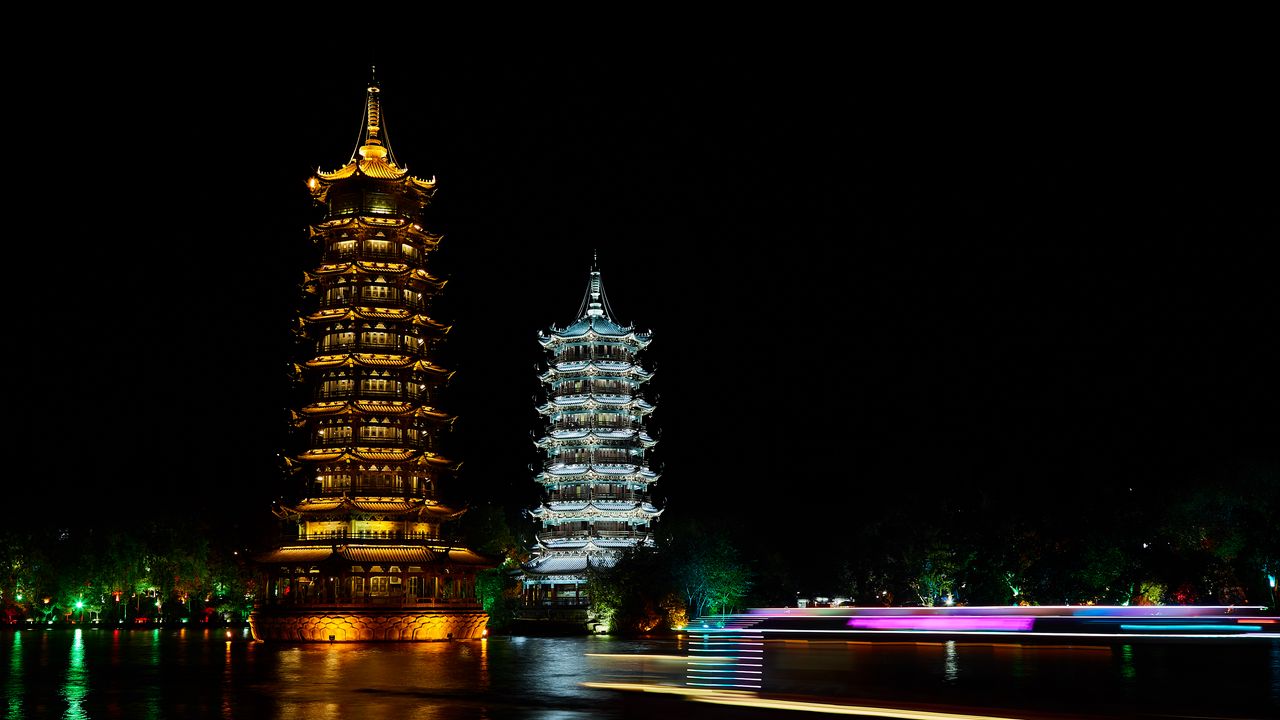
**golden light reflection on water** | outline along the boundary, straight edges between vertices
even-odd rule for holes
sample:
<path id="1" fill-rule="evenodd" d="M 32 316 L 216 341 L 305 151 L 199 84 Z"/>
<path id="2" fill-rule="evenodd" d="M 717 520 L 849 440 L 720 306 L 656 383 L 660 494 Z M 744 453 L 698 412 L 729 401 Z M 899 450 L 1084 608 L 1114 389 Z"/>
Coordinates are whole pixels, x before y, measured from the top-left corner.
<path id="1" fill-rule="evenodd" d="M 235 716 L 231 702 L 233 694 L 233 681 L 232 668 L 234 667 L 232 653 L 232 644 L 229 631 L 224 644 L 225 649 L 223 660 L 221 713 L 223 718 L 229 720 Z"/>
<path id="2" fill-rule="evenodd" d="M 757 692 L 741 690 L 689 688 L 628 683 L 586 682 L 583 686 L 601 689 L 684 696 L 688 701 L 738 707 L 870 717 L 897 718 L 904 720 L 1016 720 L 1018 716 L 1003 715 L 997 716 L 918 710 L 907 708 L 894 708 L 761 697 Z"/>

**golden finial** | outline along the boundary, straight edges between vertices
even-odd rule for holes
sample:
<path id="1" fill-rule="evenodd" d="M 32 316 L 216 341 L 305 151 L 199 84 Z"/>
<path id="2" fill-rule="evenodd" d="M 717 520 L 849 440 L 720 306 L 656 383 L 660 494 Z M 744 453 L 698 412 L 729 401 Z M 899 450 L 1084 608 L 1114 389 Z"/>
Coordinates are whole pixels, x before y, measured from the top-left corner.
<path id="1" fill-rule="evenodd" d="M 379 94 L 380 90 L 376 78 L 376 67 L 371 65 L 371 78 L 367 89 L 366 110 L 366 122 L 364 143 L 359 149 L 360 156 L 367 159 L 386 158 L 390 152 L 379 137 L 381 129 L 381 111 Z"/>

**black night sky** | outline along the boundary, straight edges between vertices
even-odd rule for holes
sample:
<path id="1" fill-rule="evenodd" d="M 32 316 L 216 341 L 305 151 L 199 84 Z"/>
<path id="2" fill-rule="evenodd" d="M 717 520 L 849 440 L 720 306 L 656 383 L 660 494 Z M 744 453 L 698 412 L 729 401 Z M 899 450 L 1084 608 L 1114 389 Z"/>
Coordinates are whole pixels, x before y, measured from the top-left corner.
<path id="1" fill-rule="evenodd" d="M 455 325 L 444 362 L 459 370 L 447 408 L 461 417 L 453 441 L 465 465 L 450 494 L 477 505 L 531 503 L 537 330 L 574 319 L 594 248 L 618 319 L 653 330 L 661 496 L 669 512 L 754 529 L 762 540 L 809 560 L 839 553 L 830 542 L 887 504 L 926 506 L 971 493 L 1002 497 L 1016 513 L 1085 512 L 1128 492 L 1159 496 L 1280 464 L 1280 264 L 1275 116 L 1256 57 L 1019 58 L 728 51 L 525 51 L 509 57 L 414 50 L 377 57 L 392 148 L 413 172 L 441 182 L 427 226 L 447 236 L 432 268 L 452 279 L 436 314 Z M 12 308 L 24 335 L 8 345 L 22 366 L 8 422 L 13 437 L 10 491 L 62 506 L 71 517 L 217 514 L 248 529 L 269 522 L 271 498 L 285 494 L 273 462 L 284 441 L 290 326 L 308 253 L 308 173 L 343 165 L 356 141 L 369 57 L 261 50 L 171 46 L 156 55 L 111 55 L 44 72 L 35 95 L 48 128 L 11 135 L 13 164 L 41 168 L 9 244 L 19 252 Z"/>

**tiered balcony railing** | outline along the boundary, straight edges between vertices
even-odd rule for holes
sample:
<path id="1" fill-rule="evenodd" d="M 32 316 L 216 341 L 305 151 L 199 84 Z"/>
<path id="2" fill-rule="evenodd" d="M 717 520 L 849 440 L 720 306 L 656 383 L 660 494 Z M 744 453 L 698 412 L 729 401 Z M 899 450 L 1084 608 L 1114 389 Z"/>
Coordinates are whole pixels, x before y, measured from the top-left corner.
<path id="1" fill-rule="evenodd" d="M 418 313 L 423 313 L 427 311 L 427 302 L 425 297 L 409 299 L 396 289 L 385 296 L 359 295 L 349 293 L 324 297 L 319 304 L 319 309 L 329 309 L 346 308 L 354 304 L 365 306 L 390 307 L 402 307 Z M 353 299 L 359 301 L 353 303 Z"/>
<path id="2" fill-rule="evenodd" d="M 641 426 L 639 422 L 632 420 L 629 416 L 612 415 L 609 422 L 587 422 L 572 420 L 560 420 L 547 424 L 548 431 L 589 430 L 593 429 L 612 430 L 628 430 L 635 429 Z"/>
<path id="3" fill-rule="evenodd" d="M 426 343 L 419 343 L 417 338 L 409 337 L 400 342 L 389 342 L 383 343 L 354 341 L 350 342 L 318 342 L 316 346 L 316 355 L 328 355 L 346 353 L 390 354 L 418 356 L 420 350 L 427 348 Z"/>
<path id="4" fill-rule="evenodd" d="M 598 465 L 607 464 L 619 465 L 624 464 L 638 464 L 641 460 L 641 456 L 622 452 L 570 452 L 556 453 L 549 457 L 549 461 L 558 464 L 572 465 L 577 464 L 594 464 Z"/>
<path id="5" fill-rule="evenodd" d="M 308 533 L 299 528 L 297 540 L 301 542 L 326 542 L 339 540 L 384 541 L 439 541 L 439 536 L 434 533 L 405 531 L 353 531 L 319 532 Z"/>
<path id="6" fill-rule="evenodd" d="M 557 460 L 548 460 L 543 465 L 543 470 L 549 471 L 553 469 L 560 471 L 585 470 L 589 467 L 599 469 L 612 469 L 621 472 L 630 472 L 643 464 L 637 461 L 631 462 L 608 462 L 597 460 L 592 462 L 564 463 Z"/>
<path id="7" fill-rule="evenodd" d="M 588 360 L 596 360 L 633 363 L 634 353 L 621 348 L 604 350 L 592 349 L 581 347 L 573 347 L 556 354 L 554 361 L 558 363 L 583 361 Z"/>
<path id="8" fill-rule="evenodd" d="M 577 492 L 561 492 L 551 491 L 547 498 L 548 502 L 585 502 L 589 501 L 612 502 L 646 502 L 650 499 L 647 494 L 640 492 L 603 493 Z"/>
<path id="9" fill-rule="evenodd" d="M 418 383 L 404 383 L 399 390 L 378 390 L 349 388 L 318 388 L 314 394 L 314 398 L 318 401 L 327 400 L 354 400 L 365 399 L 388 400 L 415 400 L 420 399 L 427 400 L 429 394 L 427 390 L 420 389 Z"/>
<path id="10" fill-rule="evenodd" d="M 324 253 L 323 262 L 328 263 L 348 262 L 356 259 L 375 262 L 397 262 L 411 264 L 416 264 L 421 260 L 421 256 L 416 249 L 405 250 L 401 249 L 376 250 L 369 248 L 353 248 L 344 249 L 330 248 Z"/>
<path id="11" fill-rule="evenodd" d="M 594 383 L 588 382 L 576 385 L 569 382 L 552 384 L 552 392 L 557 396 L 566 397 L 589 394 L 632 397 L 637 389 L 629 384 L 613 382 L 609 383 L 598 382 Z"/>
<path id="12" fill-rule="evenodd" d="M 649 536 L 649 530 L 590 530 L 546 528 L 535 533 L 540 539 L 547 540 L 589 539 L 593 537 L 611 539 L 640 539 Z"/>
<path id="13" fill-rule="evenodd" d="M 407 434 L 394 437 L 367 437 L 359 434 L 330 437 L 323 437 L 313 433 L 311 446 L 317 448 L 351 447 L 353 446 L 375 448 L 387 447 L 406 448 L 418 450 L 431 450 L 432 444 L 430 436 L 425 433 L 413 438 Z"/>

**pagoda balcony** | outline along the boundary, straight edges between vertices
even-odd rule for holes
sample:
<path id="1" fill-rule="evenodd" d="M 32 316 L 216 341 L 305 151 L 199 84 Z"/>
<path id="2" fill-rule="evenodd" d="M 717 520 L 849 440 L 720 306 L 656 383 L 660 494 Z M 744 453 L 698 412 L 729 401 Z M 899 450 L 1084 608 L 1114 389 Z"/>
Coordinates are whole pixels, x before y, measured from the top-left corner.
<path id="1" fill-rule="evenodd" d="M 437 533 L 404 531 L 342 531 L 307 533 L 300 530 L 296 541 L 322 544 L 334 541 L 349 540 L 399 542 L 408 541 L 425 541 L 438 542 L 439 538 Z"/>
<path id="2" fill-rule="evenodd" d="M 368 496 L 401 498 L 406 500 L 423 499 L 428 497 L 426 489 L 419 489 L 418 491 L 406 490 L 402 483 L 398 485 L 358 485 L 354 488 L 344 485 L 315 490 L 310 494 L 310 498 L 339 498 L 343 496 L 354 497 Z"/>
<path id="3" fill-rule="evenodd" d="M 585 466 L 590 465 L 598 467 L 604 466 L 608 467 L 640 465 L 642 461 L 641 457 L 621 455 L 598 455 L 594 456 L 565 454 L 551 457 L 544 465 L 544 469 L 563 466 Z"/>
<path id="4" fill-rule="evenodd" d="M 321 355 L 329 355 L 343 353 L 394 354 L 405 355 L 416 355 L 418 350 L 422 346 L 415 342 L 387 343 L 357 342 L 335 343 L 321 344 L 317 346 L 317 353 Z"/>
<path id="5" fill-rule="evenodd" d="M 639 422 L 625 422 L 611 423 L 607 424 L 602 422 L 586 422 L 566 421 L 565 420 L 552 422 L 547 425 L 548 431 L 566 431 L 599 430 L 603 431 L 626 430 L 632 430 L 639 427 Z"/>
<path id="6" fill-rule="evenodd" d="M 328 389 L 318 389 L 314 394 L 314 399 L 318 401 L 329 400 L 394 400 L 409 401 L 428 397 L 428 391 L 418 389 L 417 385 L 412 383 L 406 383 L 409 387 L 398 390 L 375 390 L 346 388 Z"/>
<path id="7" fill-rule="evenodd" d="M 601 361 L 627 363 L 633 362 L 633 353 L 624 351 L 610 352 L 593 351 L 580 348 L 571 348 L 555 356 L 554 363 L 560 363 L 590 361 L 594 360 Z"/>
<path id="8" fill-rule="evenodd" d="M 404 308 L 416 313 L 425 313 L 427 309 L 427 303 L 423 300 L 404 301 L 399 292 L 380 297 L 347 295 L 336 296 L 320 300 L 319 309 L 323 310 L 342 309 L 354 306 L 392 307 Z"/>
<path id="9" fill-rule="evenodd" d="M 572 392 L 552 392 L 550 396 L 556 400 L 567 402 L 572 401 L 585 401 L 594 398 L 599 402 L 611 405 L 624 405 L 635 397 L 629 393 L 616 393 L 593 391 L 576 391 Z"/>
<path id="10" fill-rule="evenodd" d="M 548 471 L 558 470 L 563 471 L 586 472 L 589 468 L 629 470 L 637 468 L 643 463 L 638 459 L 630 462 L 614 462 L 598 459 L 590 462 L 562 462 L 555 460 L 549 460 L 543 464 L 543 470 Z"/>
<path id="11" fill-rule="evenodd" d="M 600 530 L 593 533 L 594 537 L 617 539 L 629 539 L 633 538 L 638 539 L 646 537 L 650 534 L 648 530 L 630 530 L 626 531 L 610 530 Z"/>
<path id="12" fill-rule="evenodd" d="M 408 252 L 397 249 L 378 250 L 367 248 L 359 249 L 353 247 L 344 249 L 330 248 L 324 252 L 322 263 L 331 264 L 356 260 L 379 262 L 400 262 L 410 264 L 419 263 L 420 257 L 417 251 L 412 250 Z"/>
<path id="13" fill-rule="evenodd" d="M 420 262 L 419 254 L 413 250 L 406 252 L 398 249 L 376 250 L 366 247 L 359 249 L 355 247 L 332 247 L 324 252 L 324 259 L 320 262 L 330 266 L 336 263 L 349 263 L 353 260 L 366 260 L 372 263 L 400 263 L 415 264 Z"/>
<path id="14" fill-rule="evenodd" d="M 410 264 L 416 263 L 418 260 L 416 253 L 411 254 L 402 252 L 398 250 L 377 250 L 365 249 L 360 254 L 359 260 L 364 260 L 378 262 L 400 262 Z"/>
<path id="15" fill-rule="evenodd" d="M 430 443 L 426 437 L 410 438 L 405 436 L 395 437 L 365 437 L 357 435 L 356 436 L 328 437 L 313 437 L 312 448 L 333 448 L 358 447 L 381 448 L 388 447 L 418 450 L 429 450 Z"/>
<path id="16" fill-rule="evenodd" d="M 610 530 L 591 530 L 571 529 L 567 530 L 551 529 L 546 529 L 536 532 L 537 537 L 544 540 L 559 540 L 600 538 L 611 539 L 641 539 L 649 535 L 648 530 L 632 530 L 628 531 Z"/>
<path id="17" fill-rule="evenodd" d="M 594 501 L 607 502 L 648 502 L 649 498 L 647 494 L 639 492 L 613 493 L 606 494 L 602 493 L 559 493 L 551 492 L 547 498 L 547 502 L 590 502 Z"/>

